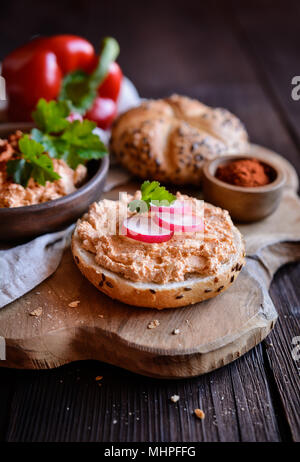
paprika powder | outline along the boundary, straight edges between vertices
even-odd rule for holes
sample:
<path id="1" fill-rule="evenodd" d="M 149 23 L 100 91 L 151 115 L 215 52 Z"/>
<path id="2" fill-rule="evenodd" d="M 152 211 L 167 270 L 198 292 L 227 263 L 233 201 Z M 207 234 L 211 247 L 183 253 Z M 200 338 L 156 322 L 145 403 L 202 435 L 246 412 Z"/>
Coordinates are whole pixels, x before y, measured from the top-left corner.
<path id="1" fill-rule="evenodd" d="M 240 159 L 234 160 L 227 164 L 218 167 L 216 173 L 216 178 L 224 182 L 237 186 L 248 187 L 252 187 L 263 186 L 269 184 L 272 180 L 270 174 L 270 170 L 267 165 L 254 158 L 252 159 Z"/>

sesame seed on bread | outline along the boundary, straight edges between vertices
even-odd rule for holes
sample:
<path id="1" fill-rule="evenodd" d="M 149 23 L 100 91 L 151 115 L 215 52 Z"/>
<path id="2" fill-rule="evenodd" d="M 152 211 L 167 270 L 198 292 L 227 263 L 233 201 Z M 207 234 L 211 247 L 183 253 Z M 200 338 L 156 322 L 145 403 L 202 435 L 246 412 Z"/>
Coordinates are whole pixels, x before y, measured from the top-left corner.
<path id="1" fill-rule="evenodd" d="M 119 162 L 135 175 L 143 179 L 151 179 L 180 185 L 187 184 L 199 184 L 202 176 L 202 167 L 205 161 L 219 155 L 240 153 L 246 151 L 248 146 L 248 135 L 241 121 L 226 109 L 209 107 L 196 100 L 177 95 L 173 95 L 168 98 L 156 100 L 149 100 L 121 115 L 113 124 L 110 145 L 111 152 L 115 154 Z"/>

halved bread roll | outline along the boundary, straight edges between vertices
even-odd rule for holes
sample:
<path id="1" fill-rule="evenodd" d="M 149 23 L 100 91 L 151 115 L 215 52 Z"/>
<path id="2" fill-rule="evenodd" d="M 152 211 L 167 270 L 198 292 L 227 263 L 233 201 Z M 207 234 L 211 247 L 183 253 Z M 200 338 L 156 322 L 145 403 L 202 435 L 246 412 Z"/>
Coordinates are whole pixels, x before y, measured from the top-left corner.
<path id="1" fill-rule="evenodd" d="M 188 184 L 194 184 L 199 185 L 202 177 L 202 167 L 205 160 L 225 154 L 236 154 L 245 152 L 248 147 L 248 135 L 241 121 L 234 115 L 225 109 L 209 107 L 196 100 L 177 95 L 168 98 L 147 101 L 121 115 L 113 124 L 110 145 L 111 152 L 115 154 L 120 163 L 136 176 L 145 179 L 151 179 L 179 185 Z"/>
<path id="2" fill-rule="evenodd" d="M 236 253 L 228 260 L 226 264 L 223 264 L 218 272 L 212 275 L 204 277 L 198 276 L 191 276 L 181 282 L 170 282 L 163 284 L 139 282 L 134 282 L 100 266 L 96 263 L 94 255 L 83 248 L 82 243 L 78 235 L 77 228 L 74 233 L 72 240 L 72 250 L 75 262 L 82 273 L 95 287 L 106 294 L 110 297 L 130 305 L 160 309 L 169 308 L 174 308 L 196 303 L 214 297 L 227 289 L 234 281 L 243 267 L 245 260 L 245 250 L 243 240 L 241 235 L 237 228 L 233 227 L 234 242 L 236 247 Z"/>

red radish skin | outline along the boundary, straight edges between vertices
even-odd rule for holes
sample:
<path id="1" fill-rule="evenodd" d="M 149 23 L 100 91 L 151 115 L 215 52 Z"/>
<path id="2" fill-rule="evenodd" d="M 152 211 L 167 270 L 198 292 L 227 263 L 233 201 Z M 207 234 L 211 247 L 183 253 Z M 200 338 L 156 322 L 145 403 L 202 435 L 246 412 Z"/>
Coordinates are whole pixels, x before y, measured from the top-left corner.
<path id="1" fill-rule="evenodd" d="M 150 208 L 151 212 L 160 213 L 167 212 L 167 213 L 183 215 L 184 214 L 191 214 L 192 212 L 192 205 L 187 201 L 174 201 L 170 206 L 154 204 L 150 203 Z"/>
<path id="2" fill-rule="evenodd" d="M 158 226 L 164 229 L 172 231 L 189 233 L 194 232 L 204 232 L 204 222 L 202 218 L 194 214 L 189 214 L 179 215 L 168 213 L 163 213 L 155 215 L 153 219 Z"/>
<path id="3" fill-rule="evenodd" d="M 171 239 L 174 233 L 172 230 L 167 230 L 160 227 L 150 218 L 152 217 L 136 215 L 127 219 L 123 221 L 122 234 L 123 234 L 130 238 L 141 242 L 150 243 L 160 243 L 168 241 Z"/>

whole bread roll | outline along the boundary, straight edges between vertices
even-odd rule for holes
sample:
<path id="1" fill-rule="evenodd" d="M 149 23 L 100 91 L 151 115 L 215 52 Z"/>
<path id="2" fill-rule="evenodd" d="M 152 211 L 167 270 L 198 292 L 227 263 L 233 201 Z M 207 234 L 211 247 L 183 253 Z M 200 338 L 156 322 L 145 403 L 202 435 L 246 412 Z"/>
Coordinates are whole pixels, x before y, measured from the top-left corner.
<path id="1" fill-rule="evenodd" d="M 115 155 L 120 163 L 135 175 L 143 179 L 151 179 L 180 185 L 187 184 L 199 184 L 201 180 L 203 163 L 207 160 L 225 154 L 236 154 L 245 152 L 248 147 L 248 135 L 241 121 L 226 109 L 209 107 L 196 100 L 177 95 L 173 95 L 168 98 L 156 100 L 149 100 L 121 115 L 115 122 L 112 128 L 110 144 L 111 153 Z"/>

